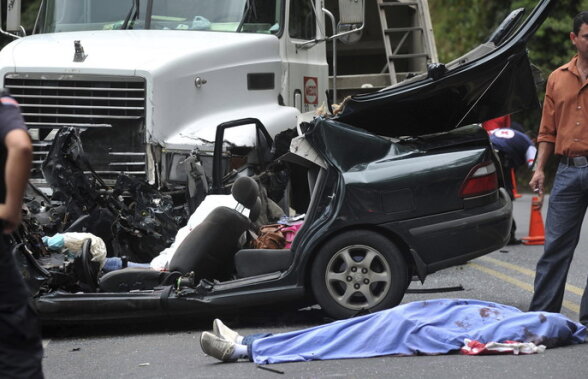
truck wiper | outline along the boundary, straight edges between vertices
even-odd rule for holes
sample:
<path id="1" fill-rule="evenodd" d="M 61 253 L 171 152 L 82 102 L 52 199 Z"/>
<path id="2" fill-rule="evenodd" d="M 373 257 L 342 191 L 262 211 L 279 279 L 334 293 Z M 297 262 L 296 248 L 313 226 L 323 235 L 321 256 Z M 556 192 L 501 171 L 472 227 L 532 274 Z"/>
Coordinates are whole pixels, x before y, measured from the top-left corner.
<path id="1" fill-rule="evenodd" d="M 132 5 L 127 15 L 126 16 L 124 21 L 121 27 L 122 30 L 129 28 L 129 24 L 131 25 L 131 29 L 134 22 L 139 16 L 139 14 L 140 0 L 134 0 Z"/>

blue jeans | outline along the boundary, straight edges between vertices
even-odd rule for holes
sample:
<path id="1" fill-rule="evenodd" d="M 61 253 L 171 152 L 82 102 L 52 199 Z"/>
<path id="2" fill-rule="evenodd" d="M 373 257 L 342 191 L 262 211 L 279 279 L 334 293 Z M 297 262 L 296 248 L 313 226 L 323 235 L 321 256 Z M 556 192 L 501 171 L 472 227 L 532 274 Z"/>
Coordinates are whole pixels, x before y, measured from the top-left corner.
<path id="1" fill-rule="evenodd" d="M 247 346 L 248 356 L 250 361 L 253 361 L 252 347 L 252 343 L 256 340 L 274 335 L 271 333 L 256 333 L 258 334 L 253 334 L 245 336 L 244 337 L 242 343 L 242 344 Z"/>
<path id="2" fill-rule="evenodd" d="M 108 272 L 122 269 L 123 267 L 122 259 L 119 257 L 107 257 L 103 269 L 104 272 Z M 135 262 L 127 262 L 127 267 L 142 268 L 147 269 L 151 268 L 150 263 L 133 263 Z"/>
<path id="3" fill-rule="evenodd" d="M 566 280 L 575 249 L 578 243 L 583 220 L 588 204 L 588 167 L 574 167 L 559 163 L 553 187 L 549 199 L 549 204 L 546 222 L 546 229 L 544 253 L 537 264 L 533 297 L 530 307 L 530 311 L 539 311 L 560 312 L 564 296 Z M 580 308 L 580 321 L 584 324 L 588 324 L 588 295 L 585 289 Z"/>

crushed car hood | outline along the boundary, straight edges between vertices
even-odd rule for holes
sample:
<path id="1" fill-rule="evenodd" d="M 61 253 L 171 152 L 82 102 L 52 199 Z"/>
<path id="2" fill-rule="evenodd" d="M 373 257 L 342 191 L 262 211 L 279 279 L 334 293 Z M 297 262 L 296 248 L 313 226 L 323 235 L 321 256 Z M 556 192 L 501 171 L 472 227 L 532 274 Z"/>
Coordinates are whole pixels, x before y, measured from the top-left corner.
<path id="1" fill-rule="evenodd" d="M 485 121 L 492 118 L 539 106 L 535 83 L 526 49 L 527 42 L 543 22 L 556 2 L 555 0 L 542 0 L 517 29 L 517 17 L 507 18 L 500 27 L 503 38 L 489 42 L 480 47 L 477 54 L 467 54 L 461 59 L 446 65 L 432 68 L 421 78 L 415 78 L 376 93 L 356 96 L 349 99 L 337 119 L 342 122 L 365 129 L 373 133 L 391 137 L 407 135 L 418 135 L 446 131 L 461 126 Z M 516 10 L 510 16 L 521 14 L 523 10 Z"/>

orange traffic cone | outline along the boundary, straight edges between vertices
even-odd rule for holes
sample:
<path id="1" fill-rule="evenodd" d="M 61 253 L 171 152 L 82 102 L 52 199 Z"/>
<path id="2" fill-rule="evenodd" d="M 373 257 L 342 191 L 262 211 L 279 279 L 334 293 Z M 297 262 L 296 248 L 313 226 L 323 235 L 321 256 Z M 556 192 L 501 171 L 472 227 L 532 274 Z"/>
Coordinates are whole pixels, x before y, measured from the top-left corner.
<path id="1" fill-rule="evenodd" d="M 532 200 L 530 221 L 529 232 L 529 236 L 522 238 L 523 244 L 528 245 L 544 245 L 544 226 L 542 218 L 541 211 L 539 205 L 539 197 L 533 197 Z"/>
<path id="2" fill-rule="evenodd" d="M 514 168 L 511 168 L 511 173 L 512 189 L 513 195 L 515 199 L 517 198 L 521 198 L 522 196 L 519 192 L 518 194 L 516 177 Z"/>

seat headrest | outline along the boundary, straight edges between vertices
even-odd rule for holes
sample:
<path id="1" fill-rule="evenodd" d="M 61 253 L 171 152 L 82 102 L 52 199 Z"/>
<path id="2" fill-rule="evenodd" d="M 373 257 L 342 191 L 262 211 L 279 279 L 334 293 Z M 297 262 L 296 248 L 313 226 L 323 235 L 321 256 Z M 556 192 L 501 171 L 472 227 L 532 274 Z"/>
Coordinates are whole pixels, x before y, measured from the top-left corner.
<path id="1" fill-rule="evenodd" d="M 232 185 L 231 192 L 236 201 L 251 210 L 255 207 L 259 194 L 259 189 L 257 184 L 253 178 L 249 177 L 239 177 Z"/>

